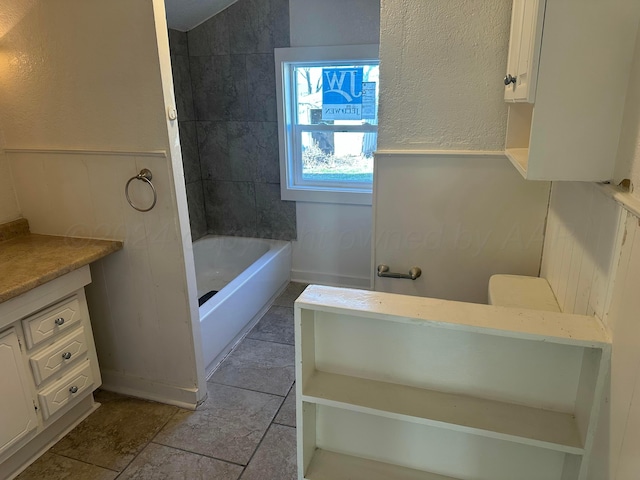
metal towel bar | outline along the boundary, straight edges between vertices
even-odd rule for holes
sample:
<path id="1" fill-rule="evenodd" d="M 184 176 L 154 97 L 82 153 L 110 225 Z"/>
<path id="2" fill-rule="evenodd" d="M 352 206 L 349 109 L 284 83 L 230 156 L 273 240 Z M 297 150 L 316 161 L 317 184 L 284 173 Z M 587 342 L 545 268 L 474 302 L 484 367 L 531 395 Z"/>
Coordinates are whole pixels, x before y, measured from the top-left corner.
<path id="1" fill-rule="evenodd" d="M 402 279 L 406 279 L 415 280 L 420 277 L 422 272 L 419 267 L 413 267 L 410 269 L 408 274 L 396 273 L 390 272 L 389 266 L 382 264 L 377 266 L 377 273 L 378 277 L 397 278 Z"/>

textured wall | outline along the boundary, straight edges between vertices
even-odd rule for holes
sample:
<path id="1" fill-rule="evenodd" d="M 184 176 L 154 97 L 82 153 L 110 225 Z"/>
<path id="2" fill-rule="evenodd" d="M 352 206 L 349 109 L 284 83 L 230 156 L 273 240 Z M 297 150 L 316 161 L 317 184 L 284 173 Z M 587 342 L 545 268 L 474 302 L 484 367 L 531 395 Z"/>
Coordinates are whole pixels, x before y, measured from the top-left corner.
<path id="1" fill-rule="evenodd" d="M 375 44 L 379 43 L 380 25 L 380 0 L 290 0 L 291 34 L 291 46 L 323 46 L 344 45 Z"/>
<path id="2" fill-rule="evenodd" d="M 0 95 L 0 119 L 8 148 L 66 148 L 76 146 L 81 138 L 84 146 L 95 149 L 109 149 L 116 145 L 121 149 L 158 150 L 157 131 L 166 131 L 164 105 L 156 100 L 163 95 L 157 56 L 151 57 L 148 52 L 157 50 L 156 37 L 141 29 L 135 30 L 135 25 L 147 25 L 152 17 L 152 1 L 140 2 L 139 8 L 131 8 L 128 2 L 113 2 L 108 9 L 96 1 L 74 2 L 73 17 L 77 19 L 70 29 L 67 17 L 68 11 L 60 7 L 59 2 L 25 2 L 32 9 L 21 12 L 22 18 L 15 18 L 2 38 L 2 74 L 0 78 L 0 91 L 12 93 Z M 48 22 L 47 30 L 41 29 L 31 20 L 39 16 Z M 11 11 L 14 4 L 21 6 L 19 1 L 2 1 L 2 8 Z M 122 25 L 129 35 L 118 35 L 111 25 Z M 138 82 L 150 72 L 156 72 L 156 78 L 148 82 Z M 98 60 L 97 55 L 108 50 L 110 55 Z M 114 100 L 114 85 L 118 85 L 117 99 Z M 82 65 L 93 65 L 85 69 Z"/>
<path id="3" fill-rule="evenodd" d="M 503 150 L 505 136 L 507 108 L 503 100 L 503 77 L 506 64 L 510 19 L 510 0 L 479 1 L 475 0 L 381 0 L 381 97 L 380 106 L 379 149 L 430 149 Z"/>
<path id="4" fill-rule="evenodd" d="M 279 160 L 275 81 L 274 48 L 289 46 L 289 0 L 241 0 L 188 33 L 188 41 L 197 137 L 204 191 L 206 218 L 209 233 L 290 240 L 296 237 L 295 203 L 280 200 Z"/>
<path id="5" fill-rule="evenodd" d="M 169 29 L 169 35 L 171 59 L 175 98 L 178 115 L 179 131 L 185 184 L 186 188 L 189 216 L 192 240 L 196 240 L 207 234 L 207 227 L 201 169 L 196 128 L 191 79 L 189 53 L 186 33 Z"/>

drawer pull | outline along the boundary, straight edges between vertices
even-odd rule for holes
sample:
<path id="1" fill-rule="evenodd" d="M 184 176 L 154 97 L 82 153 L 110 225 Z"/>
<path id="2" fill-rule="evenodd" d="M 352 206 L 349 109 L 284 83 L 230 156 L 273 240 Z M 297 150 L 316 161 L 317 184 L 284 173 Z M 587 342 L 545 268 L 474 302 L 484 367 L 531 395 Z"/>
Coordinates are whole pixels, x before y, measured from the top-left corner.
<path id="1" fill-rule="evenodd" d="M 71 352 L 66 352 L 62 354 L 62 358 L 66 360 L 68 360 L 70 359 L 72 355 Z"/>
<path id="2" fill-rule="evenodd" d="M 70 393 L 74 394 L 78 392 L 78 388 L 77 386 L 73 386 L 69 388 Z"/>
<path id="3" fill-rule="evenodd" d="M 60 326 L 64 324 L 65 320 L 63 317 L 60 317 L 56 319 L 55 322 L 56 325 Z"/>

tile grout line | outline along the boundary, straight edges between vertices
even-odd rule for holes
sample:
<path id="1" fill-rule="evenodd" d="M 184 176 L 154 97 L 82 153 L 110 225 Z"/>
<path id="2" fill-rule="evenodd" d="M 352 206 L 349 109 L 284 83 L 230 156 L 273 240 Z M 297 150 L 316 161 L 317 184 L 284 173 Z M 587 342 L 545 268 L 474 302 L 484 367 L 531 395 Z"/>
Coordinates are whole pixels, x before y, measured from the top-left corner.
<path id="1" fill-rule="evenodd" d="M 284 405 L 288 396 L 291 392 L 295 385 L 295 381 L 294 381 L 288 391 L 287 394 L 284 398 L 284 400 L 280 406 L 270 425 L 275 424 L 273 423 L 280 425 L 280 424 L 275 422 L 275 420 L 278 416 Z"/>
<path id="2" fill-rule="evenodd" d="M 190 454 L 211 459 L 228 464 L 238 466 L 244 469 L 246 466 L 241 463 L 202 453 L 195 452 L 184 448 L 180 448 L 157 441 L 152 440 L 150 443 L 168 448 Z"/>
<path id="3" fill-rule="evenodd" d="M 120 477 L 138 457 L 148 446 L 162 430 L 175 416 L 179 411 L 179 407 L 177 407 L 175 412 L 171 415 L 169 417 L 160 427 L 151 438 L 148 442 L 145 443 L 143 447 L 139 450 L 122 470 L 116 477 L 116 480 Z"/>
<path id="4" fill-rule="evenodd" d="M 51 451 L 52 446 L 45 452 L 53 455 L 62 457 L 70 460 L 79 462 L 88 465 L 106 470 L 115 473 L 119 475 L 121 472 L 118 471 L 111 468 L 100 465 L 68 456 L 63 454 Z M 37 459 L 42 458 L 43 454 L 42 456 Z"/>
<path id="5" fill-rule="evenodd" d="M 227 387 L 236 388 L 242 390 L 251 391 L 251 392 L 274 396 L 282 398 L 286 398 L 286 395 L 277 394 L 273 393 L 256 390 L 243 387 L 240 387 L 235 385 L 231 385 L 215 381 L 211 381 L 206 382 L 210 384 L 225 386 Z"/>

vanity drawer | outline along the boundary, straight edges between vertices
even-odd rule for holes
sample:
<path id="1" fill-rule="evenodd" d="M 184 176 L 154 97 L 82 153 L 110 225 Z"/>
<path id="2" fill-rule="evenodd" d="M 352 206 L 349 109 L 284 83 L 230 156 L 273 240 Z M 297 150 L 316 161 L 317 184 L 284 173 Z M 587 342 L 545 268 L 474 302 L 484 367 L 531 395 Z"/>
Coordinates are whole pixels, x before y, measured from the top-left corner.
<path id="1" fill-rule="evenodd" d="M 75 399 L 85 395 L 82 394 L 92 387 L 94 380 L 90 360 L 87 359 L 74 369 L 58 381 L 38 393 L 38 397 L 42 410 L 44 421 Z"/>
<path id="2" fill-rule="evenodd" d="M 71 363 L 77 361 L 81 356 L 87 352 L 87 340 L 84 328 L 81 327 L 72 333 L 62 338 L 49 347 L 38 353 L 30 358 L 30 362 L 36 384 L 40 385 L 43 381 L 67 367 Z"/>
<path id="3" fill-rule="evenodd" d="M 28 349 L 52 337 L 58 333 L 78 323 L 81 318 L 80 304 L 77 298 L 73 297 L 57 305 L 43 313 L 22 320 L 26 340 Z"/>

